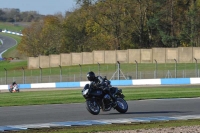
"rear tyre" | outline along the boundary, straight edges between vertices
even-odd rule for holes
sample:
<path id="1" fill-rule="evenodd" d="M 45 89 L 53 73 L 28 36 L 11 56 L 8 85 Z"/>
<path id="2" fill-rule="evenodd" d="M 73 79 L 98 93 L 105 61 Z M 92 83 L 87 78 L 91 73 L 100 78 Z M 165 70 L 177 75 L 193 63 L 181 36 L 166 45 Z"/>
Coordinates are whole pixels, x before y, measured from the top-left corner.
<path id="1" fill-rule="evenodd" d="M 128 109 L 128 105 L 126 101 L 122 98 L 117 98 L 117 105 L 115 109 L 120 113 L 126 113 Z"/>
<path id="2" fill-rule="evenodd" d="M 100 112 L 100 107 L 95 100 L 91 99 L 89 100 L 87 100 L 86 103 L 86 108 L 90 113 L 94 115 L 98 115 Z"/>

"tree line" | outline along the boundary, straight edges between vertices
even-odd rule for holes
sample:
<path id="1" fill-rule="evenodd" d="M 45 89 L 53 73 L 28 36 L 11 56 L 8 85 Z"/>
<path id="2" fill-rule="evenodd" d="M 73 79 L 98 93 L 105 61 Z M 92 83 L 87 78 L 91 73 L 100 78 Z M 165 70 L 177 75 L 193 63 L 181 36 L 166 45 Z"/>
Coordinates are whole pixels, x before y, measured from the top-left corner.
<path id="1" fill-rule="evenodd" d="M 0 8 L 0 22 L 27 22 L 38 21 L 42 18 L 45 16 L 38 13 L 35 11 L 29 11 L 21 12 L 20 9 L 10 8 Z"/>
<path id="2" fill-rule="evenodd" d="M 196 47 L 200 46 L 200 1 L 196 0 L 119 0 L 77 0 L 77 8 L 72 13 L 68 14 L 63 17 L 59 15 L 50 16 L 46 16 L 40 21 L 34 23 L 29 27 L 23 30 L 23 35 L 21 42 L 18 46 L 18 50 L 25 53 L 29 56 L 33 56 L 54 54 L 76 52 L 90 52 L 94 50 L 117 50 L 145 48 L 160 47 L 190 47 L 188 46 Z"/>

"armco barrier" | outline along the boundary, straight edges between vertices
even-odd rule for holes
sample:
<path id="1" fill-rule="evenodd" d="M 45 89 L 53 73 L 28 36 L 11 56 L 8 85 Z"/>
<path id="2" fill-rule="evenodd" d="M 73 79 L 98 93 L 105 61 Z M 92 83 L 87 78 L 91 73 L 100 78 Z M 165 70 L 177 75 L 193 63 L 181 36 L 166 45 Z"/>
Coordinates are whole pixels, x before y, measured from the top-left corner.
<path id="1" fill-rule="evenodd" d="M 200 84 L 200 78 L 168 78 L 164 79 L 144 79 L 126 80 L 111 80 L 111 85 L 116 86 L 130 86 L 147 85 L 183 85 L 196 84 Z M 43 83 L 25 84 L 19 84 L 19 88 L 22 89 L 42 88 L 81 88 L 85 86 L 85 84 L 87 84 L 90 82 L 88 81 L 82 81 L 80 82 L 65 82 L 47 83 Z M 9 85 L 0 85 L 0 90 L 7 90 L 9 89 Z"/>
<path id="2" fill-rule="evenodd" d="M 13 34 L 16 35 L 23 36 L 23 34 L 16 32 L 6 30 L 2 30 L 3 33 Z"/>

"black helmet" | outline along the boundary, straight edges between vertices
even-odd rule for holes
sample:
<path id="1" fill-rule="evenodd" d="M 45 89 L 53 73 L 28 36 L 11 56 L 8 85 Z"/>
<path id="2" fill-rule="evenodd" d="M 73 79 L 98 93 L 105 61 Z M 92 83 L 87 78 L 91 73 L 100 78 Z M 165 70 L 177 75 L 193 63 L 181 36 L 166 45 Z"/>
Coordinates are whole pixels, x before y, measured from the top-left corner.
<path id="1" fill-rule="evenodd" d="M 89 81 L 94 81 L 95 79 L 95 73 L 91 71 L 87 73 L 87 77 Z"/>

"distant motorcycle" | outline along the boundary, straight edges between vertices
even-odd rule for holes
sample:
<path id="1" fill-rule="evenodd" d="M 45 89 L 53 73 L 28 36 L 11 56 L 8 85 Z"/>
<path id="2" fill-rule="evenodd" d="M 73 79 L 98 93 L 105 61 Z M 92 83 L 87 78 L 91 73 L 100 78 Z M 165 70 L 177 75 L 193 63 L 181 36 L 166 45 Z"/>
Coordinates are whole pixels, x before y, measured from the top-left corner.
<path id="1" fill-rule="evenodd" d="M 90 113 L 94 115 L 98 115 L 100 113 L 100 109 L 102 109 L 104 111 L 109 111 L 113 108 L 117 110 L 118 112 L 122 113 L 126 113 L 128 109 L 128 105 L 126 101 L 124 99 L 125 96 L 122 94 L 122 90 L 117 88 L 118 87 L 111 87 L 109 91 L 116 99 L 117 104 L 116 107 L 113 107 L 113 103 L 114 103 L 112 99 L 109 94 L 101 89 L 92 89 L 92 83 L 88 84 L 87 83 L 82 91 L 82 94 L 83 96 L 86 100 L 86 108 Z"/>
<path id="2" fill-rule="evenodd" d="M 9 92 L 11 93 L 15 92 L 19 92 L 20 91 L 17 84 L 13 84 L 15 85 L 10 85 Z"/>

